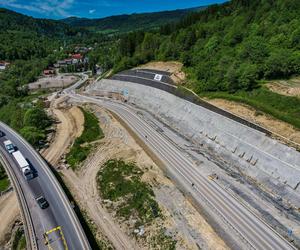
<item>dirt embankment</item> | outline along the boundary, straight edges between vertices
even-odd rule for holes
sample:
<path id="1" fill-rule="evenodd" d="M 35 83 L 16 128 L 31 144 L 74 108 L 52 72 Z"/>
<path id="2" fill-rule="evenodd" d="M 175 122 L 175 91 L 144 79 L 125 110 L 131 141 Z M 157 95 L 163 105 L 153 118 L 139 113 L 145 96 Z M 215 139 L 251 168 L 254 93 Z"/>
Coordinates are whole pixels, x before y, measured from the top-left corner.
<path id="1" fill-rule="evenodd" d="M 41 153 L 53 166 L 57 165 L 68 148 L 76 137 L 80 136 L 83 130 L 84 117 L 81 111 L 78 107 L 70 107 L 63 105 L 61 105 L 63 100 L 61 98 L 54 100 L 50 108 L 50 112 L 57 122 L 56 127 L 56 133 L 54 139 L 50 143 L 50 147 Z"/>
<path id="2" fill-rule="evenodd" d="M 54 89 L 65 88 L 73 84 L 77 81 L 78 81 L 78 77 L 73 75 L 66 75 L 58 74 L 60 75 L 52 76 L 47 76 L 39 78 L 36 82 L 30 83 L 28 86 L 29 90 L 48 89 Z"/>
<path id="3" fill-rule="evenodd" d="M 20 221 L 20 212 L 17 197 L 15 193 L 16 192 L 10 192 L 0 197 L 0 249 L 5 249 L 4 245 L 8 243 L 11 237 L 12 230 L 14 225 L 16 221 Z"/>
<path id="4" fill-rule="evenodd" d="M 138 67 L 137 68 L 157 70 L 164 71 L 171 73 L 171 77 L 173 81 L 177 84 L 180 84 L 184 82 L 186 78 L 186 76 L 184 72 L 182 71 L 183 65 L 182 63 L 176 61 L 172 61 L 164 62 L 159 61 L 155 62 L 150 62 L 146 64 L 142 65 L 141 65 Z"/>
<path id="5" fill-rule="evenodd" d="M 267 87 L 272 91 L 283 95 L 290 96 L 300 97 L 300 77 L 299 77 L 288 80 L 274 81 L 266 84 Z"/>
<path id="6" fill-rule="evenodd" d="M 119 221 L 108 212 L 98 194 L 96 179 L 97 174 L 101 166 L 109 159 L 116 158 L 134 162 L 146 172 L 142 179 L 149 183 L 153 188 L 158 201 L 163 211 L 165 220 L 156 227 L 165 228 L 177 241 L 177 247 L 180 249 L 197 249 L 200 247 L 203 249 L 227 249 L 226 244 L 217 235 L 209 225 L 186 199 L 168 178 L 166 178 L 160 169 L 113 116 L 103 109 L 93 105 L 93 109 L 99 119 L 105 138 L 94 144 L 95 148 L 93 152 L 85 162 L 82 168 L 75 173 L 70 169 L 66 169 L 62 170 L 64 179 L 71 191 L 83 210 L 87 212 L 94 224 L 99 229 L 98 236 L 101 240 L 107 237 L 110 242 L 118 249 L 149 249 L 150 242 L 146 242 L 140 239 L 136 240 L 132 237 L 132 233 L 125 224 Z M 78 126 L 81 124 L 80 119 L 75 117 L 71 118 L 67 115 L 65 115 L 66 120 L 61 119 L 61 127 L 65 123 L 71 124 L 73 118 Z M 57 137 L 61 137 L 54 140 L 52 145 L 49 150 L 53 147 L 58 151 L 56 140 L 65 140 L 60 145 L 68 144 L 67 139 L 60 136 L 61 128 L 57 133 Z M 68 112 L 64 108 L 63 113 Z"/>
<path id="7" fill-rule="evenodd" d="M 291 125 L 282 121 L 276 119 L 262 112 L 258 111 L 251 107 L 247 105 L 231 101 L 220 99 L 207 99 L 208 102 L 214 105 L 230 112 L 248 120 L 264 127 L 271 131 L 292 141 L 296 143 L 300 144 L 300 130 L 296 129 Z M 290 144 L 286 141 L 282 140 L 283 143 Z M 280 140 L 280 138 L 276 138 Z"/>

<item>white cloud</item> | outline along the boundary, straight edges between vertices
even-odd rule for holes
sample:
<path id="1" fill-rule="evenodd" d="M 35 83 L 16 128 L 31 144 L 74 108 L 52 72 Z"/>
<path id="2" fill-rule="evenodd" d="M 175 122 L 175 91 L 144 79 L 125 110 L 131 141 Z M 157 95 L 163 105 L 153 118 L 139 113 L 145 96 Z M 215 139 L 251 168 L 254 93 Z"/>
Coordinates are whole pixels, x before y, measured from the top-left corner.
<path id="1" fill-rule="evenodd" d="M 90 11 L 89 9 L 89 14 L 91 14 L 95 13 L 96 10 L 95 9 L 91 9 Z"/>
<path id="2" fill-rule="evenodd" d="M 35 0 L 27 4 L 24 4 L 17 1 L 19 0 L 0 0 L 0 5 L 1 5 L 14 8 L 27 10 L 39 13 L 42 13 L 46 15 L 50 15 L 50 14 L 55 16 L 64 17 L 70 16 L 71 15 L 67 12 L 72 6 L 74 2 L 74 0 L 65 0 L 61 1 L 57 0 Z"/>

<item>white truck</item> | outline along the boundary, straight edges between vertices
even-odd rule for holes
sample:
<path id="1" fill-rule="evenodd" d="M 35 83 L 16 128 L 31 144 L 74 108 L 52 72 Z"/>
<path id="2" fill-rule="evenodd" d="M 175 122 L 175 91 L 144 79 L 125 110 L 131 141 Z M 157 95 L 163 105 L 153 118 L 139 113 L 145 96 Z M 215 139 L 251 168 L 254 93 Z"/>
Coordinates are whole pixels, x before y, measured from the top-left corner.
<path id="1" fill-rule="evenodd" d="M 24 157 L 20 151 L 15 151 L 17 152 L 12 153 L 13 156 L 17 162 L 26 180 L 29 180 L 34 178 L 33 173 L 30 167 L 28 162 Z"/>
<path id="2" fill-rule="evenodd" d="M 4 141 L 4 145 L 6 150 L 11 154 L 14 152 L 15 152 L 15 147 L 13 143 L 9 140 L 5 140 L 7 141 Z"/>

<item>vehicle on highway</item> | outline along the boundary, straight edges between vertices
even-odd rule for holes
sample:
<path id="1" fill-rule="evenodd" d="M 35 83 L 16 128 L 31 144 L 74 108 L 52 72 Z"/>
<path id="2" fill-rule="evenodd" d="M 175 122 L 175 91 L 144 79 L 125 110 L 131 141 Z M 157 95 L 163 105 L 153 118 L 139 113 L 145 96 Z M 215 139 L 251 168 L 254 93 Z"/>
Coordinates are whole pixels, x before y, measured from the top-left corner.
<path id="1" fill-rule="evenodd" d="M 7 141 L 4 141 L 4 145 L 6 150 L 11 154 L 15 152 L 15 147 L 13 143 L 9 140 L 5 140 Z"/>
<path id="2" fill-rule="evenodd" d="M 0 130 L 0 137 L 4 137 L 5 135 L 5 133 L 4 132 Z"/>
<path id="3" fill-rule="evenodd" d="M 28 162 L 24 157 L 20 151 L 15 151 L 17 152 L 12 153 L 13 156 L 17 162 L 26 180 L 30 180 L 34 178 L 33 172 L 32 171 Z"/>
<path id="4" fill-rule="evenodd" d="M 50 206 L 49 205 L 48 201 L 42 196 L 38 196 L 40 197 L 36 198 L 36 200 L 41 209 L 45 209 Z"/>

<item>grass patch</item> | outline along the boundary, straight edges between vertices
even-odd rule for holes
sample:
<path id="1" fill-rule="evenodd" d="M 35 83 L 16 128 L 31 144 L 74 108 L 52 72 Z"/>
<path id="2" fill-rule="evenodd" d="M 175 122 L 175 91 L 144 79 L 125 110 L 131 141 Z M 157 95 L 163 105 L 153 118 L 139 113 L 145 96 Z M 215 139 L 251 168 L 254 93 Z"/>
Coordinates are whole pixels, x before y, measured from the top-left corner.
<path id="1" fill-rule="evenodd" d="M 22 229 L 18 229 L 15 234 L 14 239 L 12 245 L 12 250 L 25 250 L 26 248 L 26 240 L 24 232 Z"/>
<path id="2" fill-rule="evenodd" d="M 88 156 L 92 149 L 92 146 L 88 145 L 87 144 L 92 142 L 103 138 L 104 136 L 103 132 L 100 127 L 99 124 L 97 117 L 93 114 L 92 113 L 81 108 L 82 113 L 83 111 L 84 117 L 84 130 L 81 136 L 76 139 L 70 151 L 67 155 L 66 159 L 69 165 L 74 169 L 76 169 L 80 163 L 84 161 Z"/>
<path id="3" fill-rule="evenodd" d="M 98 188 L 103 199 L 111 200 L 117 204 L 116 211 L 118 216 L 126 220 L 128 220 L 132 215 L 137 221 L 136 225 L 147 223 L 152 221 L 152 220 L 160 215 L 160 210 L 158 205 L 154 198 L 154 193 L 149 185 L 141 181 L 141 177 L 143 173 L 134 163 L 126 163 L 123 161 L 114 159 L 106 162 L 98 173 L 97 178 Z"/>
<path id="4" fill-rule="evenodd" d="M 160 249 L 170 250 L 174 250 L 176 249 L 176 245 L 177 241 L 174 240 L 171 236 L 165 235 L 166 234 L 162 231 L 164 230 L 160 230 L 160 232 L 154 235 L 151 239 L 151 248 L 156 249 L 158 245 L 159 247 L 160 245 Z"/>
<path id="5" fill-rule="evenodd" d="M 0 163 L 0 192 L 4 191 L 9 187 L 10 183 L 10 182 L 6 173 L 3 166 Z"/>
<path id="6" fill-rule="evenodd" d="M 253 107 L 258 110 L 262 111 L 273 116 L 278 119 L 286 122 L 290 124 L 299 129 L 300 129 L 300 99 L 296 97 L 285 96 L 270 91 L 263 87 L 249 92 L 244 91 L 240 91 L 232 94 L 225 92 L 211 92 L 201 93 L 200 96 L 204 96 L 212 99 L 217 98 L 225 99 L 238 102 L 244 103 Z"/>

